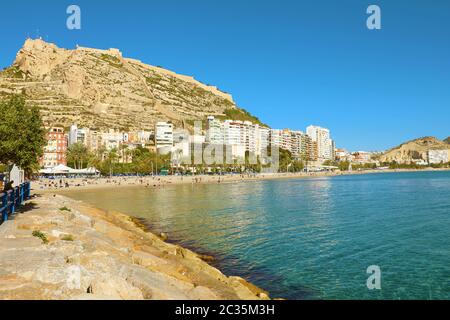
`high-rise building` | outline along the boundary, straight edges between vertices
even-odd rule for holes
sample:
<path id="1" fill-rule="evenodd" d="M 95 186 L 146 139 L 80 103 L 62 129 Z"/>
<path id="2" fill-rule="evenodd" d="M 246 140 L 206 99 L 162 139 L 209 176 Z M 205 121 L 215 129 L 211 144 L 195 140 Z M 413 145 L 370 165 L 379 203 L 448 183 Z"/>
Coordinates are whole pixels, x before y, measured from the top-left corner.
<path id="1" fill-rule="evenodd" d="M 97 151 L 101 148 L 102 144 L 102 134 L 99 132 L 95 130 L 89 130 L 88 135 L 87 133 L 86 144 L 87 148 L 91 151 Z"/>
<path id="2" fill-rule="evenodd" d="M 307 146 L 306 135 L 301 131 L 291 131 L 291 151 L 293 155 L 299 159 L 306 159 L 307 151 Z"/>
<path id="3" fill-rule="evenodd" d="M 223 122 L 217 119 L 213 116 L 209 116 L 207 119 L 207 130 L 206 141 L 211 144 L 222 144 L 224 143 Z"/>
<path id="4" fill-rule="evenodd" d="M 68 139 L 68 145 L 71 146 L 71 145 L 76 143 L 77 142 L 77 138 L 78 128 L 76 124 L 75 124 L 70 127 L 70 129 Z"/>
<path id="5" fill-rule="evenodd" d="M 270 129 L 265 127 L 260 127 L 259 129 L 260 147 L 261 152 L 263 152 L 264 149 L 264 154 L 266 154 L 268 148 L 270 143 Z"/>
<path id="6" fill-rule="evenodd" d="M 316 126 L 308 126 L 307 129 L 307 134 L 317 145 L 317 154 L 319 160 L 334 160 L 335 148 L 334 142 L 330 137 L 330 133 L 329 129 L 324 128 Z"/>
<path id="7" fill-rule="evenodd" d="M 279 148 L 281 147 L 282 139 L 282 130 L 278 129 L 270 129 L 270 143 L 273 147 L 277 147 Z"/>
<path id="8" fill-rule="evenodd" d="M 78 128 L 76 124 L 75 124 L 70 127 L 70 130 L 68 136 L 68 146 L 70 146 L 76 143 L 80 143 L 86 146 L 87 146 L 87 142 L 88 136 L 90 130 L 87 128 Z"/>
<path id="9" fill-rule="evenodd" d="M 319 160 L 318 153 L 318 145 L 316 141 L 314 141 L 308 136 L 309 145 L 307 153 L 307 157 L 309 161 L 315 161 Z"/>
<path id="10" fill-rule="evenodd" d="M 63 128 L 57 127 L 53 127 L 49 129 L 46 137 L 47 139 L 47 144 L 44 148 L 44 152 L 39 162 L 41 167 L 47 168 L 51 168 L 61 164 L 63 165 L 67 165 L 67 159 L 66 157 L 67 153 L 68 135 L 66 135 Z"/>
<path id="11" fill-rule="evenodd" d="M 292 152 L 292 142 L 291 131 L 288 129 L 283 129 L 281 133 L 281 139 L 280 148 L 281 148 L 290 152 Z"/>
<path id="12" fill-rule="evenodd" d="M 245 145 L 245 134 L 243 122 L 241 121 L 226 120 L 223 124 L 224 142 L 225 145 Z"/>
<path id="13" fill-rule="evenodd" d="M 174 128 L 172 123 L 166 122 L 157 122 L 155 126 L 155 144 L 158 151 L 162 154 L 166 154 L 171 152 L 172 150 L 174 140 L 173 135 L 173 130 Z"/>

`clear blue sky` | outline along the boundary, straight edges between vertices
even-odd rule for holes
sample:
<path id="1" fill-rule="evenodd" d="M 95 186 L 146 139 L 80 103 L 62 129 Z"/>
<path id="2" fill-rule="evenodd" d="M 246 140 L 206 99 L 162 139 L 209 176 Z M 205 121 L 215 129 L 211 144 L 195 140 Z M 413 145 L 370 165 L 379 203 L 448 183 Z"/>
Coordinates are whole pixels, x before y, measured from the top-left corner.
<path id="1" fill-rule="evenodd" d="M 1 2 L 0 36 L 1 40 L 0 67 L 9 66 L 26 38 L 39 36 L 62 47 L 73 48 L 76 44 L 99 48 L 119 47 L 125 55 L 184 74 L 192 75 L 202 82 L 216 85 L 223 90 L 232 93 L 239 106 L 248 110 L 273 127 L 305 130 L 306 125 L 315 124 L 330 128 L 338 146 L 354 150 L 381 150 L 420 136 L 431 135 L 444 138 L 450 135 L 450 0 L 370 0 L 307 0 L 186 0 L 70 1 L 22 1 Z M 69 4 L 78 4 L 82 11 L 82 31 L 69 31 L 66 27 L 66 9 Z M 382 11 L 382 31 L 369 31 L 366 27 L 366 10 L 369 4 L 378 4 Z"/>

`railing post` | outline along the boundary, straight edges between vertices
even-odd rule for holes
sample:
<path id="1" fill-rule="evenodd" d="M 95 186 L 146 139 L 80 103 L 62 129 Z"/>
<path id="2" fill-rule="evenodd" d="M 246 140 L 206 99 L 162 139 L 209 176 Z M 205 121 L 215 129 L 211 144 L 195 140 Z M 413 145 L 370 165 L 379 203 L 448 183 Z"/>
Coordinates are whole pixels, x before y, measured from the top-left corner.
<path id="1" fill-rule="evenodd" d="M 15 199 L 15 189 L 8 191 L 9 199 L 9 214 L 11 215 L 15 213 L 15 204 L 16 206 Z"/>
<path id="2" fill-rule="evenodd" d="M 26 182 L 25 185 L 24 191 L 24 195 L 25 199 L 29 199 L 30 195 L 30 190 L 31 186 L 30 188 L 31 183 L 30 182 Z"/>
<path id="3" fill-rule="evenodd" d="M 2 214 L 2 220 L 3 222 L 8 220 L 8 197 L 7 193 L 2 193 L 1 196 L 1 203 L 3 211 Z"/>
<path id="4" fill-rule="evenodd" d="M 29 199 L 31 195 L 31 182 L 27 182 L 27 199 Z"/>
<path id="5" fill-rule="evenodd" d="M 22 183 L 19 187 L 19 200 L 20 204 L 22 204 L 24 199 L 24 192 L 23 192 L 25 188 L 25 183 Z"/>
<path id="6" fill-rule="evenodd" d="M 20 186 L 19 186 L 15 188 L 15 203 L 17 209 L 20 205 Z"/>
<path id="7" fill-rule="evenodd" d="M 30 182 L 25 182 L 19 186 L 12 189 L 4 193 L 0 193 L 0 217 L 1 218 L 0 224 L 8 220 L 9 216 L 15 213 L 18 207 L 22 205 L 25 200 L 29 199 L 31 190 L 31 186 Z"/>

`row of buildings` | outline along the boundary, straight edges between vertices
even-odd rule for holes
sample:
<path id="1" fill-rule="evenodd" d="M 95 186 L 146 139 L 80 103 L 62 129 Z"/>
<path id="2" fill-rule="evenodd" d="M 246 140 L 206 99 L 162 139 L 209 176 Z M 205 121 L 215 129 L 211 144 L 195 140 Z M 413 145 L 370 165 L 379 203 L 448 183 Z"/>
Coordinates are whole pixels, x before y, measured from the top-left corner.
<path id="1" fill-rule="evenodd" d="M 60 164 L 67 165 L 67 151 L 70 146 L 76 143 L 81 143 L 91 152 L 126 149 L 131 150 L 139 146 L 145 147 L 163 154 L 171 153 L 177 155 L 177 159 L 189 159 L 195 145 L 221 145 L 230 147 L 232 159 L 244 159 L 247 153 L 257 156 L 266 155 L 268 147 L 275 147 L 287 150 L 297 159 L 305 161 L 322 161 L 335 159 L 335 142 L 331 139 L 330 130 L 316 126 L 309 126 L 305 132 L 286 129 L 272 129 L 248 121 L 220 120 L 212 116 L 207 119 L 207 128 L 196 128 L 194 135 L 181 128 L 175 128 L 171 122 L 156 122 L 154 131 L 122 132 L 114 130 L 103 132 L 86 128 L 80 128 L 76 125 L 72 125 L 66 133 L 64 128 L 58 127 L 49 128 L 47 136 L 47 144 L 44 149 L 44 154 L 40 161 L 41 167 L 46 168 L 54 167 Z M 120 157 L 119 162 L 131 162 L 131 157 Z"/>
<path id="2" fill-rule="evenodd" d="M 362 164 L 379 164 L 381 163 L 377 160 L 382 153 L 378 152 L 367 152 L 365 151 L 349 152 L 344 149 L 336 149 L 336 161 L 345 161 L 353 163 Z M 414 164 L 424 166 L 435 164 L 444 164 L 450 162 L 450 149 L 440 149 L 435 150 L 428 150 L 419 155 L 417 159 L 408 160 L 408 162 L 401 162 L 407 164 Z"/>
<path id="3" fill-rule="evenodd" d="M 86 128 L 78 128 L 77 125 L 72 125 L 68 131 L 61 127 L 52 127 L 48 129 L 47 138 L 47 144 L 44 148 L 44 152 L 39 162 L 42 168 L 51 168 L 61 164 L 67 165 L 67 151 L 70 146 L 76 143 L 81 143 L 90 151 L 94 153 L 101 150 L 109 151 L 113 149 L 120 150 L 125 146 L 130 149 L 134 149 L 138 146 L 146 146 L 152 142 L 153 132 L 144 131 L 134 132 L 122 132 L 114 130 L 103 132 Z M 123 157 L 118 161 L 125 162 L 130 162 L 129 157 L 125 158 Z"/>
<path id="4" fill-rule="evenodd" d="M 378 155 L 381 153 L 374 152 L 358 151 L 354 152 L 350 152 L 346 150 L 341 148 L 337 148 L 335 152 L 336 156 L 335 157 L 336 160 L 342 162 L 350 162 L 359 164 L 376 163 L 380 163 L 374 159 L 374 156 Z"/>
<path id="5" fill-rule="evenodd" d="M 333 160 L 335 157 L 335 144 L 330 135 L 330 130 L 315 126 L 309 126 L 305 133 L 301 131 L 297 131 L 288 129 L 273 129 L 253 123 L 249 121 L 221 120 L 211 116 L 207 118 L 207 124 L 204 131 L 202 127 L 197 129 L 197 134 L 191 135 L 179 129 L 175 129 L 171 123 L 163 122 L 157 123 L 155 129 L 155 141 L 156 147 L 160 153 L 177 152 L 181 152 L 183 158 L 189 157 L 193 144 L 200 144 L 220 146 L 228 146 L 231 151 L 231 155 L 233 159 L 243 159 L 247 153 L 257 156 L 266 155 L 269 147 L 276 147 L 289 151 L 295 157 L 301 160 L 308 161 L 318 161 Z"/>

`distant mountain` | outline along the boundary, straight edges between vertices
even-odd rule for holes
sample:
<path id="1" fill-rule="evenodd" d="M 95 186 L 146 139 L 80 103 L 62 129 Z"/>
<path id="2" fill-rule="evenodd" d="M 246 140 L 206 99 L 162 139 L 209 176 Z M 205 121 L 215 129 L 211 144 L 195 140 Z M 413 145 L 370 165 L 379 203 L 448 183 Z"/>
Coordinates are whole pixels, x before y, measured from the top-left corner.
<path id="1" fill-rule="evenodd" d="M 446 139 L 447 142 L 442 141 L 434 137 L 424 137 L 417 139 L 406 142 L 396 147 L 389 150 L 383 154 L 380 158 L 380 162 L 392 162 L 394 161 L 398 163 L 409 163 L 414 160 L 427 159 L 427 152 L 430 150 L 443 150 L 447 149 L 450 150 L 450 145 L 448 142 L 449 138 Z"/>
<path id="2" fill-rule="evenodd" d="M 61 49 L 40 39 L 34 40 L 28 39 L 17 55 L 14 64 L 0 72 L 0 97 L 16 93 L 25 93 L 28 103 L 36 105 L 40 108 L 45 123 L 49 125 L 59 125 L 67 127 L 74 123 L 96 129 L 107 129 L 111 128 L 127 130 L 140 129 L 152 129 L 157 121 L 172 121 L 176 125 L 190 127 L 194 120 L 204 120 L 207 115 L 215 115 L 222 118 L 232 113 L 235 117 L 259 121 L 244 110 L 237 107 L 231 95 L 221 91 L 215 87 L 203 84 L 192 77 L 177 74 L 165 69 L 145 64 L 137 60 L 124 58 L 118 49 L 103 50 L 78 47 L 74 50 Z"/>

